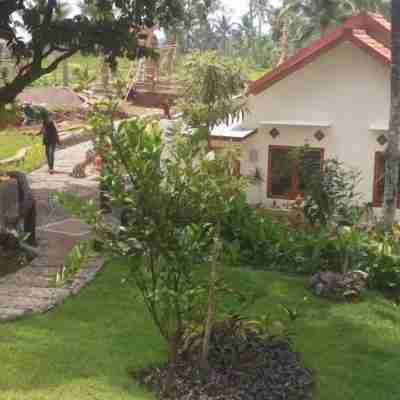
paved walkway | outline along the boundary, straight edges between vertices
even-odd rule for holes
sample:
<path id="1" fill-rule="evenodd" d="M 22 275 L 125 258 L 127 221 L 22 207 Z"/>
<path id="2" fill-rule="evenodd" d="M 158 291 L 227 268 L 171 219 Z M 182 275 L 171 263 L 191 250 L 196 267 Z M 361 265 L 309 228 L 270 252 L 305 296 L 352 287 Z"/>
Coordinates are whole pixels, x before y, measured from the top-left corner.
<path id="1" fill-rule="evenodd" d="M 97 176 L 89 170 L 88 178 L 76 179 L 69 176 L 74 166 L 85 159 L 86 152 L 90 149 L 91 144 L 87 142 L 56 152 L 55 175 L 50 175 L 47 171 L 47 166 L 43 167 L 29 175 L 29 180 L 38 204 L 38 228 L 37 232 L 40 256 L 35 259 L 30 265 L 14 274 L 8 275 L 0 279 L 0 321 L 14 319 L 33 312 L 43 312 L 52 308 L 61 302 L 72 293 L 77 292 L 88 280 L 92 278 L 100 267 L 99 260 L 92 260 L 89 266 L 82 271 L 70 287 L 56 287 L 55 283 L 57 274 L 62 270 L 65 257 L 79 241 L 88 237 L 88 228 L 80 221 L 72 218 L 51 203 L 51 194 L 57 191 L 68 191 L 79 195 L 84 198 L 92 198 L 97 196 Z"/>

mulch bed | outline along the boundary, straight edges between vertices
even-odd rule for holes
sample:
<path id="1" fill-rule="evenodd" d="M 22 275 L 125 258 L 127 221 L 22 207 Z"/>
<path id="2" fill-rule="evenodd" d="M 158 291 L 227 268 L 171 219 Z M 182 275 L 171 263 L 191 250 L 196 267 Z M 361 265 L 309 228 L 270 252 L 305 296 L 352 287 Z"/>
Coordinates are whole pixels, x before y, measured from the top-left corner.
<path id="1" fill-rule="evenodd" d="M 292 349 L 288 341 L 281 339 L 277 340 L 265 339 L 252 332 L 246 334 L 247 338 L 227 336 L 222 333 L 213 334 L 210 358 L 211 369 L 205 377 L 201 375 L 198 359 L 198 354 L 181 354 L 177 365 L 172 398 L 176 400 L 307 400 L 312 398 L 313 380 L 312 373 L 301 365 L 299 357 Z M 151 368 L 134 373 L 134 377 L 162 399 L 166 398 L 162 393 L 165 386 L 167 371 L 167 366 Z"/>

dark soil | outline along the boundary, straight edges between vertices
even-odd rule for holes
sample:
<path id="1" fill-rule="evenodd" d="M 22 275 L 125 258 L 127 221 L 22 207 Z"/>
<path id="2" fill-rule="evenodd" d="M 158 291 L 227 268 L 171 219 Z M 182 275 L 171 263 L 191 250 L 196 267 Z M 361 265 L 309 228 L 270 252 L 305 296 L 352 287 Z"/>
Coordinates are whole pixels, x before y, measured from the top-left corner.
<path id="1" fill-rule="evenodd" d="M 18 250 L 14 251 L 14 250 L 6 250 L 2 247 L 0 247 L 0 278 L 11 273 L 14 273 L 26 266 L 32 261 L 32 258 L 28 257 L 26 253 Z"/>
<path id="2" fill-rule="evenodd" d="M 292 349 L 288 341 L 280 340 L 263 339 L 255 333 L 248 333 L 246 338 L 227 336 L 220 334 L 213 334 L 210 358 L 211 369 L 203 378 L 200 372 L 198 354 L 181 354 L 177 366 L 174 382 L 173 393 L 170 397 L 176 400 L 307 400 L 312 398 L 313 378 L 311 372 L 302 366 L 299 357 Z M 167 366 L 163 366 L 140 371 L 134 374 L 135 378 L 152 391 L 156 393 L 160 399 L 166 398 L 162 393 L 165 386 L 167 371 Z"/>

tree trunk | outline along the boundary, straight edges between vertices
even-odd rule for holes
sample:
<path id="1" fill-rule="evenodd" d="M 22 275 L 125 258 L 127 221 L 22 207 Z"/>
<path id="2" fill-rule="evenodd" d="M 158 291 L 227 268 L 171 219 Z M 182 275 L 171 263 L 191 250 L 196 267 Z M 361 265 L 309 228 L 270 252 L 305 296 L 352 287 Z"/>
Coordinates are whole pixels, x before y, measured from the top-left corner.
<path id="1" fill-rule="evenodd" d="M 288 56 L 289 50 L 289 30 L 288 23 L 289 22 L 285 21 L 284 22 L 282 30 L 282 34 L 280 47 L 280 56 L 279 60 L 277 64 L 278 67 L 283 63 L 285 62 Z"/>
<path id="2" fill-rule="evenodd" d="M 164 394 L 170 397 L 173 394 L 172 391 L 174 381 L 178 358 L 178 354 L 181 343 L 182 337 L 182 324 L 180 323 L 174 336 L 170 339 L 168 344 L 169 348 L 169 356 L 168 363 L 169 361 L 166 381 L 164 389 Z"/>
<path id="3" fill-rule="evenodd" d="M 102 83 L 103 90 L 106 94 L 108 92 L 109 88 L 110 78 L 109 71 L 109 67 L 107 63 L 105 58 L 103 58 L 102 63 L 101 69 Z"/>
<path id="4" fill-rule="evenodd" d="M 13 81 L 9 83 L 4 86 L 0 87 L 0 107 L 13 102 L 18 95 L 29 85 L 41 76 L 40 72 L 32 70 L 21 76 L 17 76 Z"/>
<path id="5" fill-rule="evenodd" d="M 392 0 L 392 5 L 392 57 L 391 80 L 391 101 L 390 118 L 388 139 L 388 143 L 385 154 L 385 183 L 383 204 L 384 206 L 384 224 L 386 230 L 391 230 L 394 223 L 396 213 L 399 175 L 399 158 L 400 153 L 399 149 L 400 135 L 400 2 Z"/>
<path id="6" fill-rule="evenodd" d="M 329 31 L 330 27 L 330 24 L 325 22 L 322 22 L 320 25 L 320 35 L 321 37 L 326 35 Z"/>
<path id="7" fill-rule="evenodd" d="M 217 271 L 217 262 L 213 261 L 211 268 L 211 272 L 209 292 L 208 299 L 208 306 L 207 317 L 205 327 L 205 331 L 203 341 L 202 353 L 201 362 L 201 367 L 204 373 L 209 370 L 209 356 L 211 335 L 215 320 L 216 306 L 216 293 Z"/>
<path id="8" fill-rule="evenodd" d="M 67 59 L 77 52 L 76 50 L 72 50 L 59 57 L 54 61 L 46 68 L 42 68 L 41 62 L 43 58 L 38 62 L 35 63 L 26 68 L 23 74 L 17 75 L 12 82 L 10 82 L 3 86 L 0 86 L 0 108 L 6 104 L 14 102 L 15 98 L 27 87 L 42 76 L 43 76 L 56 70 L 60 63 Z"/>
<path id="9" fill-rule="evenodd" d="M 62 65 L 62 74 L 63 86 L 65 87 L 69 87 L 69 66 L 68 61 L 64 61 Z"/>
<path id="10" fill-rule="evenodd" d="M 209 370 L 209 356 L 211 336 L 216 317 L 216 288 L 218 277 L 218 266 L 220 251 L 220 230 L 218 226 L 216 240 L 214 246 L 214 251 L 211 269 L 210 283 L 208 299 L 208 306 L 207 317 L 206 321 L 205 326 L 201 359 L 201 368 L 204 374 Z"/>

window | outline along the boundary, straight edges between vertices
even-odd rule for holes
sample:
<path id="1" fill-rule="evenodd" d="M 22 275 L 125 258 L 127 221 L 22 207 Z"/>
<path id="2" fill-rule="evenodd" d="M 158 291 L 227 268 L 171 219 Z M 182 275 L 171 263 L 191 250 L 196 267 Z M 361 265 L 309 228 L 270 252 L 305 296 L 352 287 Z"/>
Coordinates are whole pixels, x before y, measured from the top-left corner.
<path id="1" fill-rule="evenodd" d="M 384 154 L 381 152 L 375 152 L 375 174 L 374 178 L 373 199 L 373 206 L 378 207 L 382 206 L 384 191 L 384 183 L 385 165 Z M 397 202 L 397 207 L 400 207 L 400 194 L 399 192 Z M 400 186 L 400 175 L 399 177 L 399 188 Z"/>
<path id="2" fill-rule="evenodd" d="M 273 198 L 294 199 L 304 191 L 306 177 L 301 174 L 300 160 L 296 156 L 295 152 L 301 148 L 285 146 L 269 146 L 269 153 L 268 176 L 268 197 Z M 321 171 L 323 159 L 323 149 L 312 148 L 307 151 L 301 161 L 311 166 L 311 168 L 317 172 Z"/>

